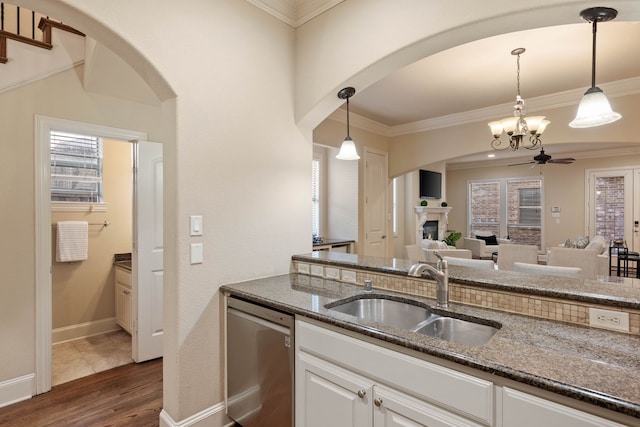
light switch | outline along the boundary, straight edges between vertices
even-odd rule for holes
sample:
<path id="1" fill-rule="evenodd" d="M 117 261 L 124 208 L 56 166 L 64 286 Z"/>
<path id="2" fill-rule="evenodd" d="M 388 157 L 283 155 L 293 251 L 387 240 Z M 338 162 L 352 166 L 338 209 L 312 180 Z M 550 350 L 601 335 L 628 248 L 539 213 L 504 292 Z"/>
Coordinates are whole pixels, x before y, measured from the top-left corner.
<path id="1" fill-rule="evenodd" d="M 193 215 L 191 216 L 190 217 L 190 236 L 202 236 L 203 234 L 203 217 L 200 215 Z"/>
<path id="2" fill-rule="evenodd" d="M 199 264 L 203 262 L 203 244 L 201 243 L 192 243 L 191 245 L 190 254 L 191 264 Z"/>

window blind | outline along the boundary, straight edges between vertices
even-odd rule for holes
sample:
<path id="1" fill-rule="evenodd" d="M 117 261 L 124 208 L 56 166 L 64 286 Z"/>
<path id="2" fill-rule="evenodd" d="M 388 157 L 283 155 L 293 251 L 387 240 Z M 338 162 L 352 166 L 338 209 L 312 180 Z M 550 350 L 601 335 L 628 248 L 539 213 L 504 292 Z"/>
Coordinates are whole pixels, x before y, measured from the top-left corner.
<path id="1" fill-rule="evenodd" d="M 100 138 L 93 136 L 76 134 L 57 131 L 51 131 L 50 135 L 51 179 L 51 201 L 62 202 L 100 203 L 103 201 L 102 192 L 102 142 Z"/>
<path id="2" fill-rule="evenodd" d="M 312 162 L 312 234 L 315 236 L 319 236 L 320 230 L 319 231 L 320 225 L 320 161 L 317 159 L 313 159 Z"/>

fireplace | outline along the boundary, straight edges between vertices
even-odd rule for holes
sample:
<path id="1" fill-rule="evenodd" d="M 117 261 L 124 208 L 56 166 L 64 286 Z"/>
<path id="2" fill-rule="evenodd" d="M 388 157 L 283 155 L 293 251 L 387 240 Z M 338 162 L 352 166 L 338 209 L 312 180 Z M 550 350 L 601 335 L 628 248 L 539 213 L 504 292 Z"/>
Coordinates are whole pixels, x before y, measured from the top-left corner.
<path id="1" fill-rule="evenodd" d="M 432 240 L 438 240 L 446 237 L 446 231 L 448 227 L 448 215 L 452 207 L 432 207 L 416 206 L 415 209 L 416 218 L 415 227 L 415 243 L 420 244 L 421 240 L 427 238 L 430 233 Z"/>
<path id="2" fill-rule="evenodd" d="M 427 220 L 423 226 L 423 239 L 439 240 L 439 235 L 438 231 L 439 225 L 439 220 Z"/>

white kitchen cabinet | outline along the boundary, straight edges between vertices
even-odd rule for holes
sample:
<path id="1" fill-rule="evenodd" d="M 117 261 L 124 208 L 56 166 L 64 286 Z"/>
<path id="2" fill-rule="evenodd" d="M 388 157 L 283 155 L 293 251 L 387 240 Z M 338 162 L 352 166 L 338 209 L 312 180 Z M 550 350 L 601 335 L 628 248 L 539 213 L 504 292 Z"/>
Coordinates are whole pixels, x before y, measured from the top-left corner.
<path id="1" fill-rule="evenodd" d="M 493 424 L 493 384 L 489 382 L 439 366 L 304 322 L 296 321 L 296 426 L 304 427 L 327 426 L 359 426 L 392 427 L 426 426 L 435 427 L 456 426 L 476 427 Z"/>
<path id="2" fill-rule="evenodd" d="M 544 399 L 519 391 L 505 387 L 501 389 L 502 395 L 502 408 L 499 427 L 528 427 L 551 426 L 574 427 L 622 427 L 624 425 L 599 417 Z"/>
<path id="3" fill-rule="evenodd" d="M 119 267 L 115 267 L 115 305 L 116 323 L 122 327 L 126 331 L 131 334 L 132 322 L 132 298 L 131 277 L 131 273 L 129 270 Z"/>
<path id="4" fill-rule="evenodd" d="M 370 380 L 352 373 L 323 360 L 302 352 L 297 359 L 296 375 L 301 377 L 301 381 L 295 380 L 302 386 L 296 393 L 296 425 L 308 427 L 343 426 L 364 427 L 371 427 L 371 400 L 373 384 Z"/>

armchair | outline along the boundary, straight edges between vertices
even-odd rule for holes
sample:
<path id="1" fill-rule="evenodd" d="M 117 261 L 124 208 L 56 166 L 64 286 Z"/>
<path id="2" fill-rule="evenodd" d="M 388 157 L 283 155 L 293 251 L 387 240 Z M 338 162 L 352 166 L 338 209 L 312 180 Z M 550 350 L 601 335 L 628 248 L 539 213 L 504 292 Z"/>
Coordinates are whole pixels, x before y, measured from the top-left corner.
<path id="1" fill-rule="evenodd" d="M 420 245 L 424 254 L 424 258 L 427 262 L 436 263 L 438 259 L 433 252 L 438 251 L 439 255 L 443 257 L 447 257 L 464 258 L 468 259 L 472 258 L 471 250 L 465 249 L 459 249 L 452 246 L 448 246 L 445 242 L 426 239 L 423 239 Z"/>
<path id="2" fill-rule="evenodd" d="M 463 238 L 463 244 L 464 248 L 470 250 L 473 258 L 487 259 L 491 259 L 493 253 L 498 252 L 498 245 L 502 243 L 511 243 L 509 239 L 498 238 L 491 232 L 476 231 L 472 236 Z"/>

